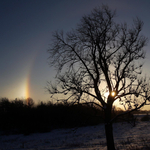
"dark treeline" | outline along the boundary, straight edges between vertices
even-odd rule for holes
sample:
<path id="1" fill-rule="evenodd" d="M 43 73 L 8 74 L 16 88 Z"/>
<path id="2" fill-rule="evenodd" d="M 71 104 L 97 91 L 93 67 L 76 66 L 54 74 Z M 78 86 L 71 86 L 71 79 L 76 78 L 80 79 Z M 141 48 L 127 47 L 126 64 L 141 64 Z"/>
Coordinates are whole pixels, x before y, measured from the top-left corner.
<path id="1" fill-rule="evenodd" d="M 95 106 L 87 104 L 74 104 L 74 105 L 67 103 L 58 103 L 54 104 L 49 101 L 49 102 L 45 103 L 41 102 L 41 103 L 35 106 L 33 100 L 29 98 L 27 102 L 18 99 L 12 100 L 10 101 L 9 99 L 5 98 L 1 98 L 0 101 L 0 129 L 3 135 L 4 134 L 20 134 L 20 133 L 28 135 L 28 134 L 38 132 L 48 132 L 54 129 L 61 128 L 68 128 L 85 126 L 92 125 L 96 125 L 103 122 L 104 118 L 103 113 L 103 111 Z M 117 111 L 114 108 L 114 111 L 113 116 L 119 113 L 123 110 Z"/>
<path id="2" fill-rule="evenodd" d="M 34 107 L 34 102 L 30 98 L 27 104 L 25 101 L 17 99 L 13 100 L 10 101 L 9 99 L 5 98 L 1 98 L 0 101 L 0 129 L 4 134 L 8 134 L 19 133 L 28 134 L 36 132 L 47 132 L 57 128 L 66 128 L 77 127 L 81 126 L 94 125 L 98 124 L 104 120 L 98 116 L 102 115 L 102 111 L 88 105 L 73 105 L 60 103 L 54 104 L 50 102 L 45 103 L 41 102 L 41 103 L 35 106 Z"/>

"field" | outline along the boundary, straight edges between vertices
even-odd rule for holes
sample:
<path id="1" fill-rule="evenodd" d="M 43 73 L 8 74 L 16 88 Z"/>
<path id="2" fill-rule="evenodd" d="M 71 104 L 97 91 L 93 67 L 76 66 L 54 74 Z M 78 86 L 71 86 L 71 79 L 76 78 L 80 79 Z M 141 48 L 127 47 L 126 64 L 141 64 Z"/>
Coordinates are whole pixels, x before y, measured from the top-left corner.
<path id="1" fill-rule="evenodd" d="M 70 149 L 77 150 L 107 150 L 106 145 L 104 129 L 104 124 L 99 124 L 99 125 L 83 127 L 66 129 L 56 129 L 46 133 L 35 133 L 28 135 L 19 134 L 17 135 L 0 135 L 0 150 L 54 150 L 58 149 L 63 150 L 72 150 Z M 122 122 L 114 123 L 113 127 L 114 131 L 114 136 L 116 148 L 118 150 L 131 150 L 150 149 L 150 122 L 148 121 L 138 121 L 137 120 L 135 128 L 134 126 L 128 123 Z M 138 117 L 138 120 L 140 120 L 140 117 Z"/>

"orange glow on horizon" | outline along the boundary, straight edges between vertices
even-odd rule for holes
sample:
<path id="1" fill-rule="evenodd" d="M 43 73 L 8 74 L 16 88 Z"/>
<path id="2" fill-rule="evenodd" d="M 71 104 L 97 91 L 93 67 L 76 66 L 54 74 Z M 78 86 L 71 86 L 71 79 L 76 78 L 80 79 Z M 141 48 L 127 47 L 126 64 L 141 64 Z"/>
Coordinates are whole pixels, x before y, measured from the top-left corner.
<path id="1" fill-rule="evenodd" d="M 30 89 L 29 82 L 29 77 L 28 77 L 26 82 L 26 86 L 25 93 L 26 100 L 29 98 L 30 92 L 29 93 Z M 27 102 L 28 104 L 28 101 Z"/>

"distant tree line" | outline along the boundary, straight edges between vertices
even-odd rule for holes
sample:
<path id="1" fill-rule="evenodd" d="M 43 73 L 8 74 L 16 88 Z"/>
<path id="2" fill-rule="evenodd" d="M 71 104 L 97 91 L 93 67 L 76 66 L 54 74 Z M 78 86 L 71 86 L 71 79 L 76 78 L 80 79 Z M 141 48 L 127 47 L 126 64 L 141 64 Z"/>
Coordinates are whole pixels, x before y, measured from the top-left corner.
<path id="1" fill-rule="evenodd" d="M 46 103 L 42 102 L 36 105 L 34 105 L 34 101 L 31 99 L 27 99 L 26 101 L 18 99 L 12 100 L 10 101 L 9 99 L 5 98 L 1 98 L 0 101 L 0 128 L 1 134 L 24 134 L 26 135 L 37 132 L 48 132 L 54 129 L 61 128 L 68 128 L 79 127 L 83 126 L 96 125 L 104 122 L 104 114 L 103 110 L 97 108 L 96 106 L 87 104 L 79 104 L 63 103 L 59 103 L 53 104 L 53 103 L 49 101 Z M 120 111 L 113 110 L 113 115 L 115 116 Z"/>

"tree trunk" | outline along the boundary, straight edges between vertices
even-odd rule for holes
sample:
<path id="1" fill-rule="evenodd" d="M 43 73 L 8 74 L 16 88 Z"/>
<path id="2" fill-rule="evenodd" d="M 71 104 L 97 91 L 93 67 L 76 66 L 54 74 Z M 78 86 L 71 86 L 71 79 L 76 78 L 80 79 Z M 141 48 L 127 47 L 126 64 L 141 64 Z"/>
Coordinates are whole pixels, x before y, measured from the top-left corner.
<path id="1" fill-rule="evenodd" d="M 113 130 L 111 122 L 110 124 L 105 124 L 105 130 L 106 138 L 107 146 L 107 150 L 115 150 L 114 140 L 113 135 Z"/>
<path id="2" fill-rule="evenodd" d="M 114 140 L 113 135 L 113 129 L 111 121 L 110 123 L 111 117 L 111 108 L 112 108 L 109 104 L 109 107 L 108 105 L 105 111 L 105 131 L 107 146 L 107 150 L 115 150 Z"/>

